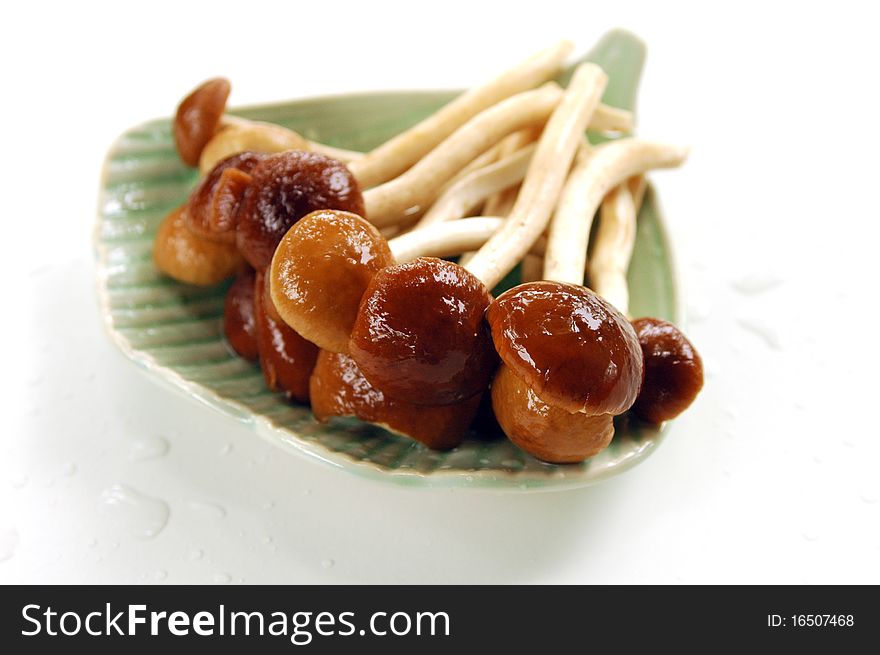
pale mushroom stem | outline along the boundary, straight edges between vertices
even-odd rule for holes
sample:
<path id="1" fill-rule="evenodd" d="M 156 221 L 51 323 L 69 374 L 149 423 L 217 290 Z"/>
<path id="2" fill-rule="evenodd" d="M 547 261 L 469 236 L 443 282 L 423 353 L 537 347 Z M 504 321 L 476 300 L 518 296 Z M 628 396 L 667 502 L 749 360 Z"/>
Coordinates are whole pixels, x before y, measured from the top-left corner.
<path id="1" fill-rule="evenodd" d="M 607 75 L 595 64 L 583 64 L 576 69 L 566 93 L 547 123 L 541 137 L 511 214 L 504 224 L 475 255 L 465 268 L 491 289 L 519 262 L 546 228 L 575 153 L 607 83 Z"/>
<path id="2" fill-rule="evenodd" d="M 497 192 L 488 198 L 484 206 L 485 215 L 502 216 L 508 216 L 512 208 L 519 190 L 519 184 L 515 184 L 505 189 Z M 540 130 L 534 128 L 530 130 L 525 130 L 512 134 L 499 144 L 499 158 L 503 158 L 512 154 L 537 140 L 540 136 Z"/>
<path id="3" fill-rule="evenodd" d="M 472 172 L 447 189 L 423 216 L 416 227 L 421 228 L 437 223 L 459 219 L 466 216 L 490 196 L 497 192 L 521 181 L 525 175 L 536 146 L 530 145 L 494 163 Z"/>
<path id="4" fill-rule="evenodd" d="M 565 184 L 548 235 L 548 245 L 545 257 L 544 278 L 552 281 L 583 285 L 587 254 L 587 246 L 593 218 L 605 195 L 628 178 L 656 168 L 667 168 L 679 166 L 687 158 L 688 148 L 631 138 L 603 144 L 583 151 Z"/>
<path id="5" fill-rule="evenodd" d="M 368 220 L 379 227 L 392 223 L 400 222 L 402 218 L 416 213 L 433 203 L 444 184 L 475 158 L 496 144 L 507 135 L 518 130 L 547 121 L 565 94 L 556 83 L 548 83 L 539 89 L 523 92 L 485 110 L 469 121 L 402 175 L 386 183 L 368 190 L 363 195 Z"/>
<path id="6" fill-rule="evenodd" d="M 206 174 L 220 161 L 234 154 L 249 150 L 270 154 L 292 150 L 306 150 L 319 153 L 344 162 L 350 162 L 361 156 L 361 153 L 329 146 L 307 139 L 296 132 L 275 124 L 258 122 L 227 115 L 222 120 L 223 126 L 206 144 L 200 156 L 199 167 L 201 173 Z"/>
<path id="7" fill-rule="evenodd" d="M 505 72 L 489 82 L 465 92 L 436 112 L 413 127 L 379 146 L 352 165 L 352 171 L 363 187 L 368 188 L 395 178 L 413 165 L 466 122 L 484 110 L 512 96 L 535 87 L 556 77 L 562 70 L 565 61 L 573 49 L 573 44 L 568 41 L 561 41 Z"/>
<path id="8" fill-rule="evenodd" d="M 591 288 L 607 300 L 626 316 L 629 312 L 629 295 L 626 275 L 636 238 L 637 218 L 645 192 L 646 182 L 643 175 L 638 175 L 613 189 L 604 199 L 601 207 L 599 221 L 588 264 L 588 277 Z"/>

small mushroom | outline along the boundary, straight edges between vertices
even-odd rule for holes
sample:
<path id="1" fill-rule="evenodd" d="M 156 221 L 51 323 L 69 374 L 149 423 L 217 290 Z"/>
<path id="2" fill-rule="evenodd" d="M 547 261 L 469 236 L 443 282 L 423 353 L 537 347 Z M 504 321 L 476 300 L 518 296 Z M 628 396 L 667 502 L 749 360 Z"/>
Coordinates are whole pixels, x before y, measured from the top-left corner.
<path id="1" fill-rule="evenodd" d="M 543 281 L 523 284 L 500 295 L 487 312 L 494 344 L 503 362 L 491 390 L 496 417 L 510 439 L 532 455 L 553 463 L 571 463 L 591 457 L 607 446 L 613 435 L 613 417 L 626 411 L 634 404 L 642 382 L 644 370 L 642 350 L 632 325 L 621 312 L 595 292 L 582 286 L 591 219 L 603 198 L 615 186 L 651 167 L 680 165 L 687 152 L 681 149 L 628 139 L 593 148 L 584 144 L 562 192 L 550 226 Z"/>
<path id="2" fill-rule="evenodd" d="M 319 421 L 324 422 L 335 416 L 354 416 L 420 442 L 429 448 L 442 450 L 455 447 L 461 442 L 480 404 L 481 394 L 452 405 L 426 407 L 402 402 L 388 397 L 368 382 L 352 358 L 346 355 L 321 350 L 310 381 L 311 408 Z"/>
<path id="3" fill-rule="evenodd" d="M 655 318 L 640 318 L 632 322 L 643 352 L 645 373 L 644 383 L 633 407 L 634 413 L 647 421 L 658 424 L 676 417 L 691 405 L 703 386 L 703 373 L 702 360 L 693 345 L 674 324 Z"/>
<path id="4" fill-rule="evenodd" d="M 212 241 L 200 237 L 189 230 L 183 216 L 185 207 L 181 206 L 170 212 L 159 225 L 153 245 L 153 259 L 156 266 L 160 271 L 181 282 L 202 286 L 214 285 L 236 274 L 245 267 L 245 263 L 234 244 Z"/>
<path id="5" fill-rule="evenodd" d="M 247 360 L 258 361 L 259 355 L 256 333 L 256 326 L 254 304 L 255 276 L 254 270 L 248 267 L 238 275 L 228 290 L 225 298 L 223 323 L 225 336 L 229 344 L 236 353 Z"/>
<path id="6" fill-rule="evenodd" d="M 346 352 L 351 328 L 364 290 L 368 282 L 377 271 L 395 262 L 386 240 L 375 227 L 355 214 L 333 210 L 320 210 L 309 214 L 296 223 L 283 237 L 276 250 L 270 272 L 270 288 L 273 301 L 284 321 L 308 340 L 334 352 Z"/>
<path id="7" fill-rule="evenodd" d="M 577 69 L 566 92 L 546 124 L 512 214 L 465 267 L 432 258 L 420 258 L 409 263 L 386 268 L 372 278 L 362 300 L 349 343 L 349 351 L 368 380 L 392 398 L 416 404 L 446 404 L 463 400 L 486 388 L 496 362 L 483 317 L 491 299 L 488 291 L 523 257 L 545 229 L 570 164 L 608 79 L 598 66 L 584 63 Z"/>
<path id="8" fill-rule="evenodd" d="M 358 214 L 364 214 L 363 199 L 357 182 L 343 163 L 316 153 L 297 151 L 289 151 L 267 156 L 254 166 L 250 174 L 252 179 L 243 190 L 238 214 L 237 243 L 242 255 L 257 270 L 263 270 L 269 266 L 278 243 L 293 224 L 308 213 L 322 209 L 337 209 Z"/>
<path id="9" fill-rule="evenodd" d="M 182 100 L 178 107 L 173 126 L 174 139 L 181 159 L 189 166 L 200 166 L 203 174 L 212 169 L 219 161 L 239 152 L 247 150 L 271 153 L 292 149 L 315 151 L 337 159 L 347 160 L 359 154 L 313 142 L 292 131 L 280 126 L 228 116 L 224 114 L 231 87 L 230 82 L 224 78 L 213 78 L 201 84 Z"/>
<path id="10" fill-rule="evenodd" d="M 309 402 L 309 379 L 318 355 L 318 349 L 315 345 L 303 338 L 279 318 L 267 294 L 264 271 L 256 271 L 254 281 L 254 314 L 260 366 L 267 385 L 271 390 L 284 392 L 288 397 L 301 402 Z"/>
<path id="11" fill-rule="evenodd" d="M 257 152 L 245 151 L 230 156 L 217 163 L 197 185 L 190 195 L 185 207 L 184 218 L 189 229 L 200 237 L 211 240 L 235 243 L 239 204 L 247 185 L 251 182 L 250 172 L 265 156 Z"/>

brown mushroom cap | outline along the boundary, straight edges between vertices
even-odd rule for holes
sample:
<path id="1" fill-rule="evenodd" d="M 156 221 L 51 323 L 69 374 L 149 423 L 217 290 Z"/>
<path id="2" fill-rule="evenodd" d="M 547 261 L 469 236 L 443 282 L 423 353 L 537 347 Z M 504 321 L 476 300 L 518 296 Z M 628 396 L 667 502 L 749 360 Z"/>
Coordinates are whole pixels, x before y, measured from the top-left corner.
<path id="1" fill-rule="evenodd" d="M 589 415 L 579 412 L 572 413 L 546 402 L 520 377 L 509 366 L 502 364 L 492 383 L 492 401 L 495 415 L 505 433 L 512 442 L 536 458 L 553 463 L 576 463 L 593 456 L 608 446 L 614 434 L 613 417 L 609 414 Z"/>
<path id="2" fill-rule="evenodd" d="M 259 153 L 247 151 L 235 154 L 220 161 L 198 184 L 191 193 L 185 207 L 184 217 L 190 230 L 203 238 L 235 244 L 239 205 L 245 189 L 251 179 L 248 174 L 265 156 Z"/>
<path id="3" fill-rule="evenodd" d="M 336 210 L 320 210 L 309 214 L 297 222 L 284 236 L 276 249 L 269 275 L 271 297 L 281 318 L 301 335 L 324 349 L 347 353 L 349 340 L 361 300 L 369 282 L 376 272 L 394 263 L 394 258 L 386 240 L 374 226 L 355 214 Z"/>
<path id="4" fill-rule="evenodd" d="M 188 165 L 193 167 L 198 165 L 200 155 L 207 142 L 212 138 L 219 128 L 221 120 L 231 88 L 230 82 L 224 78 L 214 78 L 205 82 L 192 91 L 178 106 L 173 128 L 175 142 L 181 159 Z"/>
<path id="5" fill-rule="evenodd" d="M 277 245 L 292 225 L 305 215 L 320 209 L 336 209 L 364 215 L 364 204 L 358 182 L 342 162 L 314 152 L 289 151 L 267 156 L 251 170 L 252 180 L 245 193 L 240 207 L 237 241 L 241 253 L 256 270 L 265 270 L 270 264 Z"/>
<path id="6" fill-rule="evenodd" d="M 492 298 L 483 284 L 465 269 L 451 262 L 428 257 L 383 269 L 372 278 L 363 297 L 349 344 L 349 351 L 368 380 L 391 398 L 415 404 L 436 405 L 456 403 L 485 390 L 498 363 L 483 315 Z"/>
<path id="7" fill-rule="evenodd" d="M 252 361 L 258 360 L 259 356 L 256 334 L 256 328 L 254 310 L 254 298 L 255 276 L 253 269 L 248 268 L 237 276 L 227 292 L 224 307 L 224 332 L 227 340 L 234 351 L 239 355 Z"/>
<path id="8" fill-rule="evenodd" d="M 266 291 L 265 274 L 258 270 L 255 275 L 254 294 L 254 309 L 260 365 L 268 387 L 274 391 L 283 391 L 289 397 L 301 402 L 309 402 L 309 379 L 317 357 L 318 349 L 314 344 L 304 339 L 282 321 L 276 318 Z"/>
<path id="9" fill-rule="evenodd" d="M 184 206 L 181 206 L 169 213 L 159 226 L 153 245 L 153 259 L 158 269 L 177 280 L 186 283 L 202 286 L 211 286 L 217 284 L 243 270 L 245 263 L 235 245 L 203 239 L 192 233 L 187 227 L 183 217 Z"/>
<path id="10" fill-rule="evenodd" d="M 703 370 L 701 357 L 691 343 L 675 325 L 656 318 L 641 318 L 633 321 L 633 326 L 638 336 L 644 357 L 645 377 L 642 388 L 632 409 L 640 417 L 653 423 L 659 423 L 674 418 L 690 406 L 703 386 Z"/>
<path id="11" fill-rule="evenodd" d="M 487 316 L 495 346 L 503 362 L 509 367 L 546 402 L 569 412 L 580 412 L 590 415 L 619 414 L 629 409 L 637 396 L 643 377 L 642 353 L 633 327 L 621 313 L 594 292 L 581 286 L 556 282 L 542 281 L 520 285 L 499 296 L 488 310 Z"/>
<path id="12" fill-rule="evenodd" d="M 450 449 L 460 444 L 480 403 L 480 394 L 456 404 L 439 406 L 422 406 L 398 401 L 390 398 L 369 383 L 352 358 L 346 355 L 321 350 L 310 381 L 311 406 L 316 418 L 323 422 L 334 416 L 353 416 L 369 422 L 381 425 L 392 431 L 414 439 L 433 449 Z"/>

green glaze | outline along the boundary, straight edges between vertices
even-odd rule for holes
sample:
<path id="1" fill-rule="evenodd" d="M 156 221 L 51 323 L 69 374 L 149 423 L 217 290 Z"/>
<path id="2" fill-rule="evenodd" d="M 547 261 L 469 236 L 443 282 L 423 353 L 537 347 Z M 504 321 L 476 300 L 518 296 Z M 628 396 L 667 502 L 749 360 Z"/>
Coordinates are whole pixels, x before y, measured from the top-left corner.
<path id="1" fill-rule="evenodd" d="M 176 155 L 168 119 L 159 119 L 128 131 L 112 146 L 105 163 L 95 235 L 99 297 L 107 329 L 114 342 L 159 381 L 253 426 L 257 433 L 281 447 L 365 476 L 410 486 L 487 487 L 499 490 L 545 490 L 582 486 L 625 470 L 652 452 L 661 439 L 662 430 L 621 417 L 610 448 L 583 464 L 559 466 L 538 462 L 504 439 L 488 440 L 473 433 L 461 446 L 449 452 L 437 452 L 355 419 L 337 419 L 325 425 L 316 422 L 307 407 L 291 405 L 265 388 L 259 368 L 232 354 L 222 335 L 224 286 L 208 289 L 182 285 L 158 273 L 150 256 L 156 227 L 167 212 L 184 201 L 196 180 L 197 172 L 184 166 Z M 319 98 L 238 110 L 236 115 L 285 125 L 312 139 L 355 150 L 368 150 L 423 118 L 455 96 L 455 92 L 387 92 Z M 641 211 L 634 257 L 629 275 L 632 313 L 676 319 L 677 298 L 671 256 L 653 191 Z M 642 43 L 625 32 L 607 34 L 587 57 L 611 72 L 606 101 L 632 107 L 644 54 Z M 515 275 L 504 282 L 515 284 Z"/>

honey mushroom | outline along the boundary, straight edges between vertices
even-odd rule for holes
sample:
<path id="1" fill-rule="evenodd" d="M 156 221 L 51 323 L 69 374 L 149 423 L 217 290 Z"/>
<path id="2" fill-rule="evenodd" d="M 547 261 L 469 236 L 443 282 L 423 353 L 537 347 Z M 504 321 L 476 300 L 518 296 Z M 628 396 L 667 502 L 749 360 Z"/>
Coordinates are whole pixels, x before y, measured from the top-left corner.
<path id="1" fill-rule="evenodd" d="M 644 381 L 632 409 L 633 413 L 646 421 L 658 424 L 676 417 L 690 406 L 703 386 L 702 360 L 693 345 L 677 326 L 661 319 L 646 317 L 632 321 L 644 357 Z M 603 202 L 597 231 L 589 264 L 589 279 L 594 290 L 612 303 L 626 315 L 629 310 L 629 300 L 626 272 L 635 242 L 637 214 L 645 188 L 644 178 L 638 175 L 609 193 Z"/>
<path id="2" fill-rule="evenodd" d="M 419 258 L 412 262 L 384 268 L 372 278 L 363 297 L 349 342 L 349 352 L 368 381 L 393 399 L 416 404 L 439 405 L 459 402 L 485 390 L 497 363 L 483 315 L 491 300 L 489 290 L 519 261 L 545 229 L 571 161 L 608 78 L 598 66 L 585 64 L 578 67 L 566 92 L 546 124 L 512 214 L 478 252 L 466 268 L 435 258 Z"/>
<path id="3" fill-rule="evenodd" d="M 225 115 L 226 104 L 231 91 L 231 84 L 226 78 L 212 78 L 202 83 L 186 96 L 178 106 L 173 125 L 173 135 L 181 159 L 189 166 L 199 166 L 203 173 L 213 168 L 217 162 L 231 155 L 247 150 L 274 152 L 293 149 L 316 151 L 340 160 L 349 160 L 361 154 L 320 144 L 306 139 L 295 132 L 279 126 Z"/>
<path id="4" fill-rule="evenodd" d="M 234 244 L 208 240 L 200 237 L 189 230 L 184 219 L 185 206 L 182 205 L 169 213 L 159 225 L 153 245 L 153 261 L 158 269 L 176 280 L 193 285 L 206 286 L 215 285 L 232 276 L 245 268 L 245 262 Z"/>
<path id="5" fill-rule="evenodd" d="M 606 194 L 626 179 L 652 168 L 678 166 L 686 158 L 686 149 L 634 139 L 625 139 L 593 147 L 583 145 L 559 199 L 559 203 L 550 225 L 544 271 L 544 281 L 521 284 L 499 296 L 486 313 L 493 340 L 502 362 L 492 385 L 493 408 L 497 419 L 511 441 L 533 456 L 552 463 L 575 463 L 597 454 L 609 444 L 614 434 L 613 418 L 632 407 L 641 386 L 644 371 L 642 351 L 634 328 L 621 312 L 595 292 L 583 287 L 586 254 L 592 218 Z"/>

